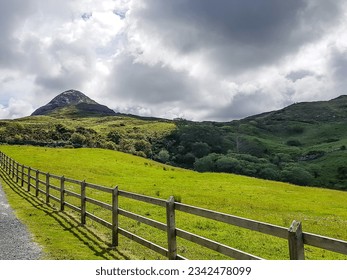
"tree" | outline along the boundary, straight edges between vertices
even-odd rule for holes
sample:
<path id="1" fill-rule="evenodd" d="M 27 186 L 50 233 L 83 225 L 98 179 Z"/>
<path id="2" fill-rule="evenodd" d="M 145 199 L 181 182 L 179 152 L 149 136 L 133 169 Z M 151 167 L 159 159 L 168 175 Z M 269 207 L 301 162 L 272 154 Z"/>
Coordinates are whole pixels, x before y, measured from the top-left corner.
<path id="1" fill-rule="evenodd" d="M 280 176 L 279 171 L 275 169 L 270 167 L 266 167 L 266 168 L 260 170 L 259 172 L 259 176 L 262 178 L 270 180 L 275 180 L 275 181 L 280 179 Z"/>
<path id="2" fill-rule="evenodd" d="M 86 139 L 87 138 L 83 135 L 79 133 L 75 132 L 71 135 L 70 141 L 74 144 L 81 145 L 83 145 L 85 143 Z"/>
<path id="3" fill-rule="evenodd" d="M 109 140 L 115 143 L 115 144 L 119 144 L 121 138 L 121 134 L 117 131 L 112 131 L 108 133 L 107 138 Z"/>
<path id="4" fill-rule="evenodd" d="M 169 161 L 170 157 L 170 155 L 168 151 L 164 149 L 162 149 L 159 153 L 157 158 L 158 158 L 159 161 L 163 163 L 167 163 Z"/>
<path id="5" fill-rule="evenodd" d="M 144 140 L 138 140 L 134 143 L 134 147 L 137 152 L 142 152 L 146 155 L 144 156 L 149 156 L 151 153 L 151 144 L 148 142 Z M 140 155 L 143 156 L 143 154 Z"/>
<path id="6" fill-rule="evenodd" d="M 338 174 L 338 179 L 344 180 L 347 179 L 347 167 L 345 166 L 340 166 L 340 168 L 339 166 L 337 170 Z"/>
<path id="7" fill-rule="evenodd" d="M 203 142 L 197 142 L 193 143 L 191 148 L 192 152 L 195 156 L 195 157 L 200 158 L 209 154 L 210 152 L 210 148 L 208 144 Z"/>
<path id="8" fill-rule="evenodd" d="M 216 169 L 216 170 L 220 172 L 235 173 L 239 173 L 241 169 L 241 167 L 240 162 L 236 159 L 229 157 L 225 156 L 221 156 L 221 157 L 217 159 L 215 163 Z"/>
<path id="9" fill-rule="evenodd" d="M 284 169 L 281 173 L 281 177 L 284 181 L 299 185 L 308 185 L 312 184 L 313 178 L 313 176 L 307 171 L 303 168 L 295 166 L 289 166 Z"/>
<path id="10" fill-rule="evenodd" d="M 215 171 L 216 167 L 216 164 L 215 164 L 219 157 L 219 155 L 214 153 L 212 153 L 202 158 L 196 160 L 194 164 L 194 168 L 195 170 L 200 172 Z"/>

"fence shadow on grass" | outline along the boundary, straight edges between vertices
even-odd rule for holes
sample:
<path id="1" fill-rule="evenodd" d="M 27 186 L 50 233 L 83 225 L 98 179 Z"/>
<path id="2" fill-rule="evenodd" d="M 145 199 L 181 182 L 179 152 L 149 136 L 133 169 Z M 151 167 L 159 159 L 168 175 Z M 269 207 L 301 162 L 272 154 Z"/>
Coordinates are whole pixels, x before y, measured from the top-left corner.
<path id="1" fill-rule="evenodd" d="M 95 256 L 100 257 L 106 260 L 109 259 L 117 260 L 118 259 L 125 259 L 129 261 L 130 257 L 121 252 L 116 248 L 112 248 L 110 244 L 108 244 L 101 238 L 90 229 L 80 224 L 79 220 L 75 217 L 69 213 L 60 211 L 51 206 L 46 204 L 45 201 L 29 192 L 23 188 L 19 188 L 16 184 L 10 177 L 7 173 L 0 169 L 0 176 L 5 184 L 10 187 L 12 191 L 25 200 L 38 210 L 43 211 L 46 215 L 55 220 L 65 231 L 69 231 L 72 235 L 82 243 L 87 246 L 94 252 Z M 105 247 L 105 244 L 109 245 L 109 247 Z"/>

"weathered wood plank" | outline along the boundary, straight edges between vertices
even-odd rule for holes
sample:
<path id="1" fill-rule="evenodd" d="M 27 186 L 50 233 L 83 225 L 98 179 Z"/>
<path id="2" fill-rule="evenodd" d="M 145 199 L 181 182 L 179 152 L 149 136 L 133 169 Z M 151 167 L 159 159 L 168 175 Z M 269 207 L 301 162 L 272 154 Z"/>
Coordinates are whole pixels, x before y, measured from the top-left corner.
<path id="1" fill-rule="evenodd" d="M 84 225 L 86 221 L 86 185 L 85 181 L 82 181 L 81 184 L 81 224 Z"/>
<path id="2" fill-rule="evenodd" d="M 347 255 L 347 241 L 341 240 L 336 239 L 318 235 L 310 233 L 303 232 L 303 240 L 304 244 L 305 244 L 313 246 L 331 251 Z"/>
<path id="3" fill-rule="evenodd" d="M 38 179 L 38 183 L 42 185 L 46 185 L 46 182 L 42 180 Z"/>
<path id="4" fill-rule="evenodd" d="M 89 197 L 86 197 L 86 202 L 88 202 L 103 208 L 107 210 L 113 211 L 112 210 L 112 205 L 105 203 Z"/>
<path id="5" fill-rule="evenodd" d="M 177 228 L 176 231 L 177 236 L 210 249 L 218 252 L 235 259 L 240 260 L 261 260 L 261 258 L 236 249 L 217 242 L 191 233 Z"/>
<path id="6" fill-rule="evenodd" d="M 63 203 L 66 204 L 64 205 L 75 211 L 79 213 L 81 212 L 81 209 L 78 207 L 74 205 L 67 202 Z"/>
<path id="7" fill-rule="evenodd" d="M 49 197 L 57 202 L 60 202 L 60 198 L 59 198 L 55 196 L 50 194 Z"/>
<path id="8" fill-rule="evenodd" d="M 119 234 L 121 234 L 126 237 L 148 248 L 164 256 L 168 257 L 168 250 L 154 243 L 149 241 L 121 228 L 118 228 Z"/>
<path id="9" fill-rule="evenodd" d="M 55 174 L 50 174 L 50 177 L 54 179 L 60 180 L 62 176 L 54 175 Z"/>
<path id="10" fill-rule="evenodd" d="M 46 202 L 48 205 L 49 201 L 49 197 L 50 198 L 49 194 L 50 188 L 50 175 L 48 172 L 46 175 L 46 180 L 45 184 L 46 188 Z"/>
<path id="11" fill-rule="evenodd" d="M 69 178 L 65 178 L 65 181 L 73 184 L 77 184 L 80 185 L 82 181 L 77 180 Z"/>
<path id="12" fill-rule="evenodd" d="M 60 179 L 60 210 L 63 211 L 64 211 L 65 201 L 65 178 L 63 175 Z"/>
<path id="13" fill-rule="evenodd" d="M 50 184 L 49 185 L 50 189 L 57 190 L 55 191 L 60 191 L 60 188 L 54 185 Z"/>
<path id="14" fill-rule="evenodd" d="M 118 209 L 120 215 L 124 216 L 137 221 L 148 225 L 163 231 L 167 231 L 167 225 L 163 223 L 156 221 L 140 215 L 136 214 L 133 213 L 122 209 Z"/>
<path id="15" fill-rule="evenodd" d="M 65 189 L 64 192 L 66 194 L 73 197 L 80 198 L 81 198 L 81 195 L 72 191 Z"/>
<path id="16" fill-rule="evenodd" d="M 168 252 L 168 256 L 169 260 L 175 260 L 177 256 L 177 248 L 176 233 L 175 212 L 175 203 L 174 198 L 175 197 L 171 196 L 166 203 L 166 211 L 167 231 Z"/>
<path id="17" fill-rule="evenodd" d="M 119 207 L 118 200 L 118 186 L 112 190 L 112 246 L 118 246 L 118 211 Z"/>
<path id="18" fill-rule="evenodd" d="M 42 189 L 39 188 L 37 189 L 38 193 L 42 193 L 42 194 L 46 195 L 46 191 Z"/>
<path id="19" fill-rule="evenodd" d="M 137 194 L 124 191 L 119 190 L 119 196 L 125 197 L 136 200 L 149 203 L 151 204 L 158 205 L 164 207 L 166 207 L 166 202 L 165 200 L 151 197 Z"/>
<path id="20" fill-rule="evenodd" d="M 28 171 L 27 176 L 27 191 L 30 192 L 31 182 L 30 183 L 31 179 L 31 169 L 29 166 L 27 173 Z"/>
<path id="21" fill-rule="evenodd" d="M 93 220 L 110 229 L 112 229 L 112 224 L 102 219 L 97 216 L 90 213 L 91 212 L 86 212 L 86 217 L 91 218 L 89 219 Z"/>
<path id="22" fill-rule="evenodd" d="M 113 189 L 111 188 L 109 188 L 104 186 L 88 183 L 86 183 L 86 187 L 102 191 L 102 192 L 111 193 L 112 193 Z"/>
<path id="23" fill-rule="evenodd" d="M 305 259 L 304 252 L 304 245 L 302 233 L 302 227 L 301 222 L 296 221 L 294 220 L 288 230 L 288 239 L 289 251 L 290 259 L 293 260 L 303 260 Z"/>
<path id="24" fill-rule="evenodd" d="M 256 221 L 227 214 L 205 209 L 192 206 L 175 202 L 175 208 L 176 210 L 207 218 L 218 221 L 233 225 L 240 227 L 267 234 L 287 239 L 288 235 L 288 229 L 286 228 L 270 224 Z"/>

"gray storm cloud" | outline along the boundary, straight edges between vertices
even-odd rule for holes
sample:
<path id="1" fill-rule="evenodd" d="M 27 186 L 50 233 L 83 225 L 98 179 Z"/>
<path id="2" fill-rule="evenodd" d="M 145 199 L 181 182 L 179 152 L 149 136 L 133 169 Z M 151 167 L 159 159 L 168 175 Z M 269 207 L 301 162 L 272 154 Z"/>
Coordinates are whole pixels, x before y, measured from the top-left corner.
<path id="1" fill-rule="evenodd" d="M 165 0 L 161 1 L 149 0 L 104 0 L 87 3 L 79 1 L 0 0 L 0 29 L 2 36 L 0 43 L 0 116 L 10 118 L 27 115 L 32 109 L 45 103 L 64 90 L 74 88 L 83 91 L 92 98 L 117 110 L 161 117 L 183 117 L 196 120 L 229 120 L 280 108 L 293 102 L 330 99 L 344 93 L 345 83 L 347 42 L 345 13 L 347 9 L 344 1 L 320 0 L 296 0 L 288 1 L 266 0 L 215 0 Z"/>

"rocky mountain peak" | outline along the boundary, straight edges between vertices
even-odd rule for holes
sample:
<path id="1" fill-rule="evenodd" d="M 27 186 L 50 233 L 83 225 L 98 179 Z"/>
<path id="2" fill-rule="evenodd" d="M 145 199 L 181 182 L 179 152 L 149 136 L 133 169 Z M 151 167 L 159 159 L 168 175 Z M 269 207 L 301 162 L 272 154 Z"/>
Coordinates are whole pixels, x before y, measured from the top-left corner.
<path id="1" fill-rule="evenodd" d="M 59 107 L 61 107 L 71 105 L 76 105 L 80 103 L 93 104 L 99 104 L 81 92 L 76 90 L 69 90 L 60 94 L 51 100 L 47 105 L 55 105 Z"/>
<path id="2" fill-rule="evenodd" d="M 76 90 L 71 89 L 64 92 L 58 95 L 54 98 L 47 104 L 39 108 L 32 113 L 32 115 L 51 115 L 65 108 L 70 108 L 76 116 L 77 115 L 85 116 L 92 115 L 115 115 L 115 112 L 107 107 L 96 102 L 81 92 Z"/>

